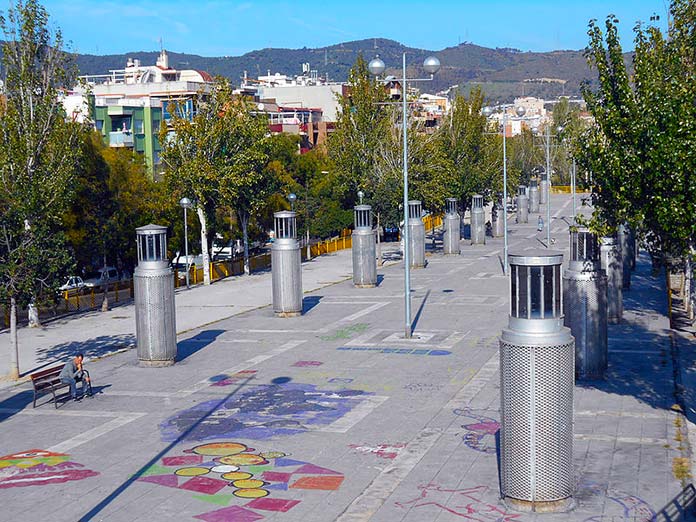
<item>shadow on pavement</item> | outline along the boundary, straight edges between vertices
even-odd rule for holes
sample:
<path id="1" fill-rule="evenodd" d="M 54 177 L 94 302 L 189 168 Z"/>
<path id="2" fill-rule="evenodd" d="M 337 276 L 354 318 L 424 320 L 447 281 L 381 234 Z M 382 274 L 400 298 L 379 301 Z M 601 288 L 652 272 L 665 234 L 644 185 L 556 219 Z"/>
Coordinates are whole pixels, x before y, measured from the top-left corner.
<path id="1" fill-rule="evenodd" d="M 632 272 L 633 285 L 631 291 L 624 291 L 624 312 L 631 311 L 631 316 L 625 313 L 622 323 L 618 325 L 609 325 L 608 332 L 609 365 L 604 381 L 577 381 L 576 386 L 583 388 L 592 388 L 616 395 L 631 396 L 656 409 L 670 409 L 677 401 L 675 382 L 675 368 L 678 363 L 675 359 L 669 330 L 657 328 L 653 330 L 644 325 L 652 318 L 645 316 L 657 314 L 665 316 L 667 312 L 664 275 L 651 276 L 651 269 L 648 257 L 643 255 L 636 271 Z"/>
<path id="2" fill-rule="evenodd" d="M 101 520 L 101 517 L 97 518 L 101 512 L 123 493 L 147 471 L 150 467 L 154 465 L 174 447 L 182 441 L 204 421 L 234 395 L 244 388 L 253 377 L 249 377 L 242 381 L 228 394 L 212 405 L 208 411 L 204 412 L 202 416 L 192 424 L 173 441 L 156 454 L 135 473 L 84 515 L 79 518 L 80 522 L 88 522 L 94 520 Z"/>
<path id="3" fill-rule="evenodd" d="M 23 390 L 1 401 L 0 402 L 0 422 L 7 420 L 33 402 L 33 390 Z"/>
<path id="4" fill-rule="evenodd" d="M 306 314 L 318 305 L 323 296 L 308 296 L 303 298 L 302 307 L 303 307 L 302 312 L 303 315 Z"/>
<path id="5" fill-rule="evenodd" d="M 467 239 L 471 240 L 471 228 L 470 224 L 465 224 L 461 229 L 461 235 L 462 239 Z"/>
<path id="6" fill-rule="evenodd" d="M 226 330 L 219 330 L 205 330 L 198 333 L 193 337 L 178 342 L 177 347 L 177 355 L 176 359 L 178 362 L 182 361 L 206 347 L 216 340 L 219 336 L 226 332 Z"/>
<path id="7" fill-rule="evenodd" d="M 83 353 L 86 360 L 102 357 L 116 351 L 135 346 L 136 342 L 135 334 L 123 334 L 121 335 L 101 336 L 91 339 L 83 341 L 75 341 L 67 343 L 62 343 L 49 348 L 37 350 L 37 365 L 33 368 L 21 374 L 28 375 L 53 364 L 64 362 L 78 353 Z"/>

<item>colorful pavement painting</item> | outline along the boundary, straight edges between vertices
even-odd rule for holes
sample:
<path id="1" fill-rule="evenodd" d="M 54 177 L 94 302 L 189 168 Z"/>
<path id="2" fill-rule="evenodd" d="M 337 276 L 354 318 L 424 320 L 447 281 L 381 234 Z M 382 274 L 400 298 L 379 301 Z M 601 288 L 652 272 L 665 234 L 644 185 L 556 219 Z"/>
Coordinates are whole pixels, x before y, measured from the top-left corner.
<path id="1" fill-rule="evenodd" d="M 41 486 L 79 480 L 99 475 L 94 471 L 85 469 L 82 464 L 70 461 L 70 456 L 66 454 L 56 453 L 38 449 L 34 449 L 23 452 L 0 457 L 0 489 L 4 489 L 16 487 Z"/>
<path id="2" fill-rule="evenodd" d="M 177 413 L 159 425 L 163 441 L 201 441 L 219 439 L 243 438 L 261 440 L 277 436 L 293 435 L 331 424 L 342 417 L 363 401 L 364 397 L 372 394 L 364 391 L 347 389 L 337 390 L 324 390 L 309 384 L 286 383 L 254 387 L 242 393 L 233 395 L 222 403 L 218 400 L 207 401 Z"/>
<path id="3" fill-rule="evenodd" d="M 221 442 L 201 445 L 185 451 L 180 455 L 164 457 L 160 464 L 148 468 L 137 480 L 196 493 L 193 498 L 212 504 L 225 507 L 196 515 L 195 519 L 211 522 L 254 521 L 264 518 L 263 512 L 287 512 L 302 501 L 294 499 L 277 497 L 289 496 L 292 490 L 334 491 L 340 487 L 344 479 L 342 473 L 302 461 L 289 458 L 284 452 L 272 451 L 260 451 L 238 442 Z"/>

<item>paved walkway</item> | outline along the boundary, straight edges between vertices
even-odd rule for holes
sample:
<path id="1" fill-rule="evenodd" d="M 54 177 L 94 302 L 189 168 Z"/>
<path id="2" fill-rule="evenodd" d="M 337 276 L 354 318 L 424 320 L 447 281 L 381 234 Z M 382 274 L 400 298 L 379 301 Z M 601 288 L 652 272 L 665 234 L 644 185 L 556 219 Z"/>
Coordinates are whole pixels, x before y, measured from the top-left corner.
<path id="1" fill-rule="evenodd" d="M 499 500 L 496 432 L 499 419 L 498 334 L 506 324 L 508 283 L 501 270 L 502 240 L 489 239 L 487 246 L 473 247 L 462 240 L 462 256 L 430 255 L 427 269 L 412 271 L 412 298 L 417 334 L 412 340 L 401 339 L 403 319 L 403 274 L 400 263 L 379 270 L 383 282 L 376 289 L 355 289 L 347 280 L 306 294 L 307 312 L 298 319 L 276 319 L 269 307 L 257 308 L 270 298 L 268 275 L 216 285 L 208 293 L 178 309 L 180 362 L 168 369 L 139 368 L 132 349 L 89 364 L 99 392 L 95 398 L 54 409 L 50 404 L 31 410 L 31 392 L 26 384 L 0 391 L 0 456 L 0 486 L 1 515 L 9 520 L 110 521 L 368 521 L 647 521 L 685 487 L 690 470 L 689 423 L 675 409 L 680 356 L 694 346 L 687 338 L 676 348 L 665 315 L 664 277 L 651 277 L 648 257 L 641 256 L 625 301 L 624 324 L 610 327 L 610 367 L 606 381 L 578 384 L 575 389 L 575 431 L 576 509 L 552 516 L 510 512 Z M 133 334 L 109 315 L 95 314 L 50 324 L 43 339 L 38 332 L 22 331 L 23 341 L 40 341 L 39 354 L 60 347 L 64 355 L 73 341 L 88 349 L 103 337 Z M 305 266 L 306 289 L 315 268 L 315 286 L 350 276 L 348 252 Z M 567 252 L 568 196 L 552 197 L 554 247 Z M 510 251 L 538 248 L 544 237 L 530 225 L 511 224 Z M 238 305 L 242 294 L 246 308 L 233 317 L 229 307 L 201 306 L 224 303 Z M 122 308 L 108 314 L 127 316 Z"/>
<path id="2" fill-rule="evenodd" d="M 113 308 L 105 314 L 97 310 L 71 315 L 45 323 L 42 328 L 19 328 L 20 370 L 23 375 L 27 375 L 38 369 L 64 360 L 72 353 L 81 351 L 90 359 L 100 357 L 135 346 L 135 308 L 133 303 Z M 269 305 L 272 297 L 270 271 L 263 271 L 246 277 L 234 277 L 218 281 L 207 287 L 200 285 L 188 289 L 181 288 L 176 291 L 177 333 L 182 334 L 196 328 L 251 310 Z M 333 254 L 321 256 L 303 264 L 303 288 L 308 292 L 352 278 L 351 250 L 343 250 Z M 0 332 L 0 376 L 9 374 L 9 332 Z M 390 243 L 386 245 L 386 252 L 392 252 L 397 246 Z M 0 379 L 0 387 L 10 385 Z"/>

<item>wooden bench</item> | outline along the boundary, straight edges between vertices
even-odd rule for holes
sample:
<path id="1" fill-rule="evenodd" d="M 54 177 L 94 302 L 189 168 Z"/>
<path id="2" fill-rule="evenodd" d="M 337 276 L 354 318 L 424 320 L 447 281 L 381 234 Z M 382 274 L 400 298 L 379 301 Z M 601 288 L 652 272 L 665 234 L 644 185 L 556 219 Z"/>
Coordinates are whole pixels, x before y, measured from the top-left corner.
<path id="1" fill-rule="evenodd" d="M 61 382 L 59 376 L 65 364 L 62 365 L 52 368 L 33 373 L 30 377 L 32 382 L 34 394 L 33 401 L 33 407 L 36 407 L 37 398 L 43 395 L 51 393 L 53 396 L 54 408 L 58 408 L 56 392 L 63 388 L 69 388 L 70 384 Z M 84 378 L 89 378 L 89 373 L 83 369 Z M 87 387 L 91 394 L 91 387 L 88 382 Z"/>

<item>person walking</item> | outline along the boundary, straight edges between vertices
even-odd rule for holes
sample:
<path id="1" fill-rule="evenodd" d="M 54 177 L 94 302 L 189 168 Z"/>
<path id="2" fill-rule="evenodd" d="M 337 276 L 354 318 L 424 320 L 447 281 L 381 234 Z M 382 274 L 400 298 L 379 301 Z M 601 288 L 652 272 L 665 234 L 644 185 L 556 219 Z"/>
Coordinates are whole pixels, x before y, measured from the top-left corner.
<path id="1" fill-rule="evenodd" d="M 78 353 L 69 361 L 65 364 L 59 376 L 61 383 L 69 384 L 70 388 L 71 399 L 79 403 L 82 397 L 78 397 L 76 383 L 81 381 L 81 396 L 92 395 L 89 373 L 83 369 L 83 361 L 84 357 L 82 353 Z"/>

